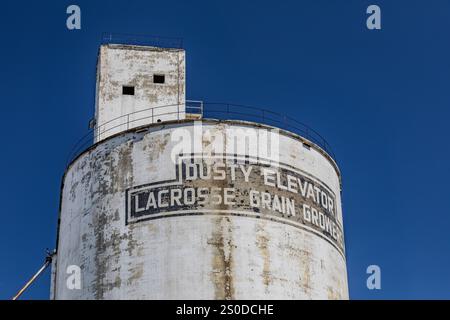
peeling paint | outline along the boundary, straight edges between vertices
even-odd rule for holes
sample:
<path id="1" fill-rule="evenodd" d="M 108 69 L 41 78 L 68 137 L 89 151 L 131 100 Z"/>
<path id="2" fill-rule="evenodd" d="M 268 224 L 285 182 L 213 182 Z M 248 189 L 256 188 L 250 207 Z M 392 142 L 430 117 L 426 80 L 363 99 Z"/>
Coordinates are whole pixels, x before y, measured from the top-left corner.
<path id="1" fill-rule="evenodd" d="M 165 124 L 139 133 L 131 131 L 106 139 L 82 155 L 70 165 L 64 179 L 62 196 L 55 292 L 55 299 L 290 299 L 347 299 L 348 293 L 345 258 L 328 242 L 314 233 L 271 220 L 223 213 L 211 214 L 211 204 L 200 207 L 197 215 L 183 216 L 126 224 L 125 198 L 127 188 L 175 178 L 175 166 L 171 161 L 171 151 L 174 144 L 169 137 L 173 129 L 182 127 L 189 131 L 193 131 L 193 121 L 185 121 L 177 124 Z M 341 222 L 342 212 L 340 202 L 340 178 L 333 163 L 320 152 L 313 148 L 305 152 L 300 141 L 291 135 L 280 133 L 280 145 L 284 151 L 280 160 L 298 168 L 325 183 L 336 195 L 337 215 Z M 64 270 L 70 263 L 83 266 L 82 290 L 68 290 L 65 286 L 66 277 Z M 248 187 L 244 180 L 233 181 L 225 179 L 214 181 L 185 181 L 185 186 L 232 187 L 241 191 Z M 232 126 L 243 126 L 237 122 L 204 120 L 203 127 L 212 131 L 223 131 Z M 234 208 L 222 203 L 212 208 L 224 213 Z M 206 148 L 214 141 L 205 137 L 202 142 Z M 249 183 L 259 183 L 257 177 L 251 176 Z M 269 214 L 262 210 L 254 214 Z M 243 204 L 242 199 L 236 198 L 237 203 Z M 251 210 L 243 205 L 242 210 Z"/>

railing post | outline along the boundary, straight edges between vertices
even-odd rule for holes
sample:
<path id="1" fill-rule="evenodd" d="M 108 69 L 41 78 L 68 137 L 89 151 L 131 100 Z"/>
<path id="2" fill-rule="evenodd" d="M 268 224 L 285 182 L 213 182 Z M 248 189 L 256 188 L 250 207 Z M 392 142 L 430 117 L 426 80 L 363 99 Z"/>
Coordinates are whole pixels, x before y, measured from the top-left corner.
<path id="1" fill-rule="evenodd" d="M 154 109 L 153 108 L 151 109 L 152 115 L 152 125 L 154 122 Z"/>
<path id="2" fill-rule="evenodd" d="M 127 114 L 127 131 L 129 128 L 129 114 Z"/>

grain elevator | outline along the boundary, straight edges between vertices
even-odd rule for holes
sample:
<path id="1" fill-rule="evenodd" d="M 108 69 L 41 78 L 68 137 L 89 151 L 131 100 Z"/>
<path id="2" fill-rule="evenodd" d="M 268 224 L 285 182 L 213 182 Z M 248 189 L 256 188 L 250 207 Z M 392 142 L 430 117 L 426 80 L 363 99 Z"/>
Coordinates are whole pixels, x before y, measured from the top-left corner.
<path id="1" fill-rule="evenodd" d="M 226 104 L 211 104 L 185 99 L 185 53 L 184 49 L 107 43 L 100 46 L 97 65 L 95 117 L 91 122 L 92 132 L 91 143 L 71 160 L 63 176 L 58 230 L 57 251 L 52 266 L 51 299 L 348 299 L 348 292 L 341 201 L 341 176 L 333 155 L 314 135 L 312 130 L 296 130 L 301 124 L 287 126 L 277 125 L 275 110 L 266 110 Z M 71 266 L 80 267 L 80 286 L 74 289 L 66 284 Z"/>

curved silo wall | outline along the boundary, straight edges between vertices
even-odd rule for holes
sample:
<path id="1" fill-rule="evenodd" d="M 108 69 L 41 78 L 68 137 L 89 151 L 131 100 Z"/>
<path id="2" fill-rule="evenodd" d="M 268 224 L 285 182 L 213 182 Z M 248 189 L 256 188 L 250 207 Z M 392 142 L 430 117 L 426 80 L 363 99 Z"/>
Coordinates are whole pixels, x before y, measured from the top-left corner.
<path id="1" fill-rule="evenodd" d="M 185 120 L 123 133 L 96 144 L 70 164 L 64 177 L 62 190 L 57 263 L 54 288 L 55 299 L 348 299 L 340 190 L 340 174 L 334 161 L 317 146 L 291 133 L 248 122 L 206 120 L 194 122 Z M 68 275 L 66 271 L 71 264 L 81 267 L 81 289 L 69 289 L 66 284 Z M 271 150 L 263 152 L 265 139 L 270 139 Z"/>

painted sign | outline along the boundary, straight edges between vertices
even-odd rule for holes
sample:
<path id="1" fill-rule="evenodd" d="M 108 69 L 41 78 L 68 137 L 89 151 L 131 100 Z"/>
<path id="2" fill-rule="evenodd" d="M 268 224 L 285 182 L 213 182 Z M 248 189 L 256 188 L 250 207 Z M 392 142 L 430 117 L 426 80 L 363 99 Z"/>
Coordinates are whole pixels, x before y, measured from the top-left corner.
<path id="1" fill-rule="evenodd" d="M 342 225 L 338 218 L 337 211 L 336 196 L 328 186 L 308 174 L 288 165 L 258 159 L 242 158 L 235 156 L 206 157 L 189 155 L 179 156 L 175 169 L 175 179 L 146 184 L 128 189 L 126 195 L 126 224 L 146 220 L 188 215 L 234 215 L 266 219 L 301 228 L 319 235 L 332 244 L 342 253 L 344 252 Z"/>

